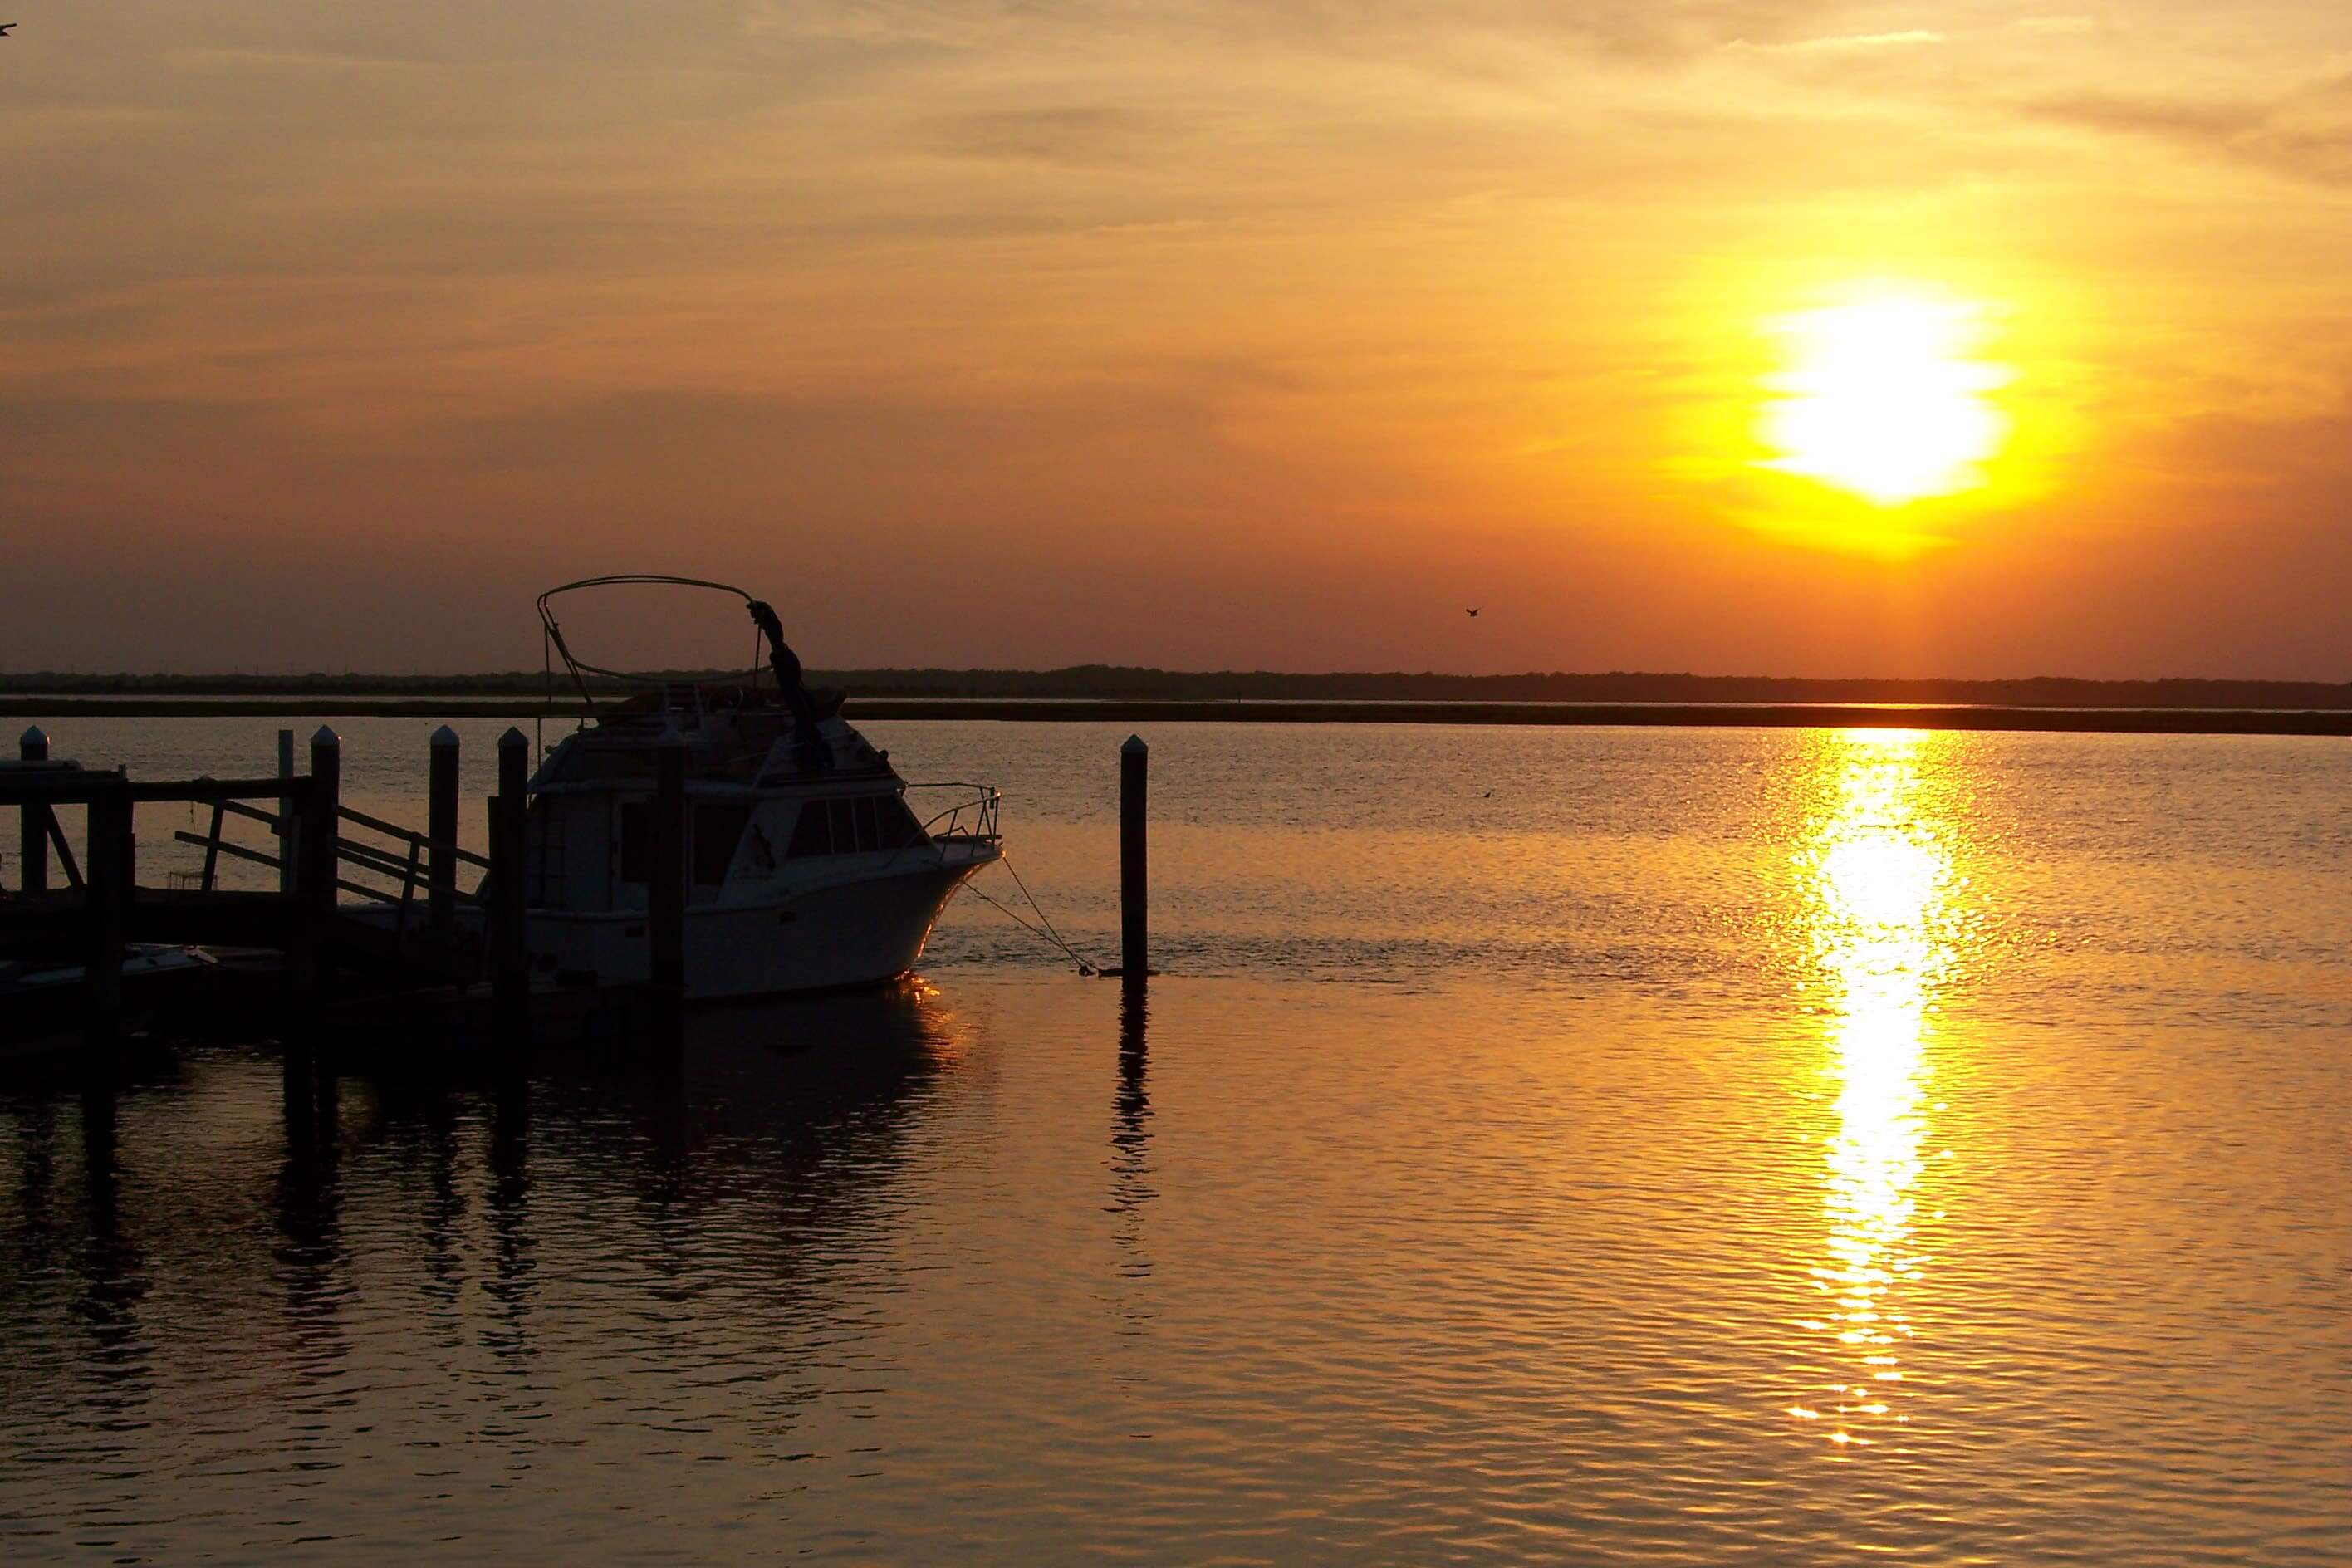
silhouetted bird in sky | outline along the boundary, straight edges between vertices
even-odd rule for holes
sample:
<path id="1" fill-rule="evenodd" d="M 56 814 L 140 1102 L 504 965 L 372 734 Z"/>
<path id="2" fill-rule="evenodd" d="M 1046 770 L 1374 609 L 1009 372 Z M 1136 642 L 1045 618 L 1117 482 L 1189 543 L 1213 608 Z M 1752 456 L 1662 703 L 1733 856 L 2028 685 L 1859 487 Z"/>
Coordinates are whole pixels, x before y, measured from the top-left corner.
<path id="1" fill-rule="evenodd" d="M 18 24 L 0 24 L 0 37 L 4 37 L 12 31 Z"/>
<path id="2" fill-rule="evenodd" d="M 1481 612 L 1480 608 L 1467 608 L 1465 613 L 1470 617 L 1475 618 L 1478 616 Z"/>

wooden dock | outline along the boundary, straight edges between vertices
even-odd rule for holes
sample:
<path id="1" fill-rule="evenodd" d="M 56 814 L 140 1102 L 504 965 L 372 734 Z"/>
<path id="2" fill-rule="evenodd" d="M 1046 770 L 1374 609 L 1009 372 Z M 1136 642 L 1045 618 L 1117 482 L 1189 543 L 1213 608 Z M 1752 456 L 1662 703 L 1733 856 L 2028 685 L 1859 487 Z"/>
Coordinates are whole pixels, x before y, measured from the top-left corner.
<path id="1" fill-rule="evenodd" d="M 488 799 L 490 855 L 478 856 L 458 846 L 458 737 L 444 725 L 429 742 L 427 829 L 420 832 L 341 805 L 340 738 L 323 725 L 310 741 L 309 773 L 293 773 L 290 736 L 282 734 L 278 773 L 253 778 L 149 781 L 49 758 L 47 736 L 28 730 L 15 766 L 0 763 L 0 805 L 17 808 L 20 889 L 0 892 L 0 962 L 80 972 L 71 989 L 69 1038 L 95 1060 L 141 1021 L 163 1033 L 255 1030 L 307 1055 L 325 1041 L 375 1039 L 404 1027 L 412 1037 L 516 1043 L 569 1029 L 641 1032 L 677 1012 L 685 883 L 682 780 L 665 775 L 655 805 L 657 821 L 679 818 L 678 831 L 657 836 L 657 889 L 650 920 L 656 986 L 600 987 L 535 984 L 526 937 L 523 863 L 530 764 L 528 740 L 513 728 L 499 742 L 499 792 Z M 137 812 L 141 805 L 210 806 L 210 832 L 172 835 L 205 851 L 194 888 L 139 885 Z M 160 998 L 134 998 L 126 985 L 126 957 L 134 943 L 234 951 L 235 958 Z M 0 1014 L 0 1057 L 58 1039 L 56 1007 Z M 219 885 L 223 860 L 257 863 L 278 872 L 276 890 L 231 889 Z M 223 831 L 232 819 L 261 823 L 275 841 L 274 852 L 231 843 Z M 83 807 L 88 830 L 79 857 L 57 817 L 60 806 Z M 488 873 L 471 894 L 458 889 L 460 865 Z"/>

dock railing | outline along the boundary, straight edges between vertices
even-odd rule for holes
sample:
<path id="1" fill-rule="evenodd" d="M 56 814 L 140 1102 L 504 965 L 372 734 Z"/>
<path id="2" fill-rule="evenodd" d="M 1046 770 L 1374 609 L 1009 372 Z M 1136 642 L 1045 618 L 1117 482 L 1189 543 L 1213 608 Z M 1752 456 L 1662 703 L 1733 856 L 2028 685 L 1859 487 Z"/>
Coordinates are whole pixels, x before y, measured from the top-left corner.
<path id="1" fill-rule="evenodd" d="M 338 833 L 334 847 L 339 863 L 385 879 L 391 887 L 337 876 L 337 889 L 368 900 L 397 907 L 394 931 L 404 933 L 417 915 L 420 898 L 430 900 L 434 852 L 442 851 L 452 860 L 487 871 L 491 864 L 487 858 L 404 826 L 348 807 L 338 806 L 339 821 L 390 840 L 389 847 Z M 207 893 L 216 890 L 219 861 L 223 857 L 275 868 L 286 864 L 282 857 L 230 841 L 224 833 L 228 816 L 262 823 L 281 844 L 291 837 L 293 826 L 285 816 L 231 799 L 215 800 L 207 834 L 175 831 L 174 839 L 205 850 L 198 889 Z M 475 894 L 457 893 L 460 900 L 475 901 Z"/>
<path id="2" fill-rule="evenodd" d="M 93 1040 L 111 1041 L 121 1033 L 124 954 L 135 915 L 162 913 L 136 884 L 135 807 L 140 804 L 213 805 L 217 820 L 249 799 L 288 799 L 299 833 L 295 891 L 255 896 L 273 907 L 262 914 L 259 930 L 284 943 L 306 994 L 332 966 L 324 948 L 334 900 L 325 874 L 331 872 L 337 782 L 331 752 L 317 752 L 310 776 L 166 781 L 131 781 L 122 771 L 21 764 L 0 774 L 0 805 L 16 805 L 24 817 L 23 837 L 58 850 L 79 898 L 58 903 L 43 881 L 46 867 L 27 864 L 21 900 L 0 908 L 14 932 L 40 942 L 68 913 L 81 929 L 64 928 L 82 952 L 86 1030 Z M 81 805 L 87 817 L 86 856 L 77 874 L 54 812 L 62 805 Z"/>
<path id="3" fill-rule="evenodd" d="M 282 731 L 278 773 L 270 777 L 134 782 L 121 769 L 94 770 L 50 760 L 46 735 L 28 731 L 14 762 L 0 763 L 0 807 L 16 807 L 23 863 L 20 891 L 0 890 L 0 955 L 82 960 L 86 1029 L 92 1041 L 112 1041 L 121 1035 L 125 953 L 131 942 L 218 946 L 284 955 L 284 1038 L 310 1051 L 342 972 L 369 986 L 467 986 L 479 977 L 486 951 L 495 1005 L 504 1021 L 526 1025 L 530 968 L 522 898 L 529 769 L 528 740 L 511 727 L 498 742 L 499 792 L 490 798 L 490 855 L 460 847 L 458 736 L 445 725 L 431 737 L 427 831 L 421 832 L 342 805 L 341 739 L 324 725 L 310 740 L 309 773 L 294 774 L 292 734 Z M 200 870 L 172 870 L 170 888 L 140 887 L 134 808 L 142 804 L 211 807 L 208 831 L 171 836 L 203 851 Z M 669 836 L 669 865 L 679 888 L 686 886 L 683 774 L 669 804 L 679 825 Z M 277 871 L 272 889 L 223 887 L 224 858 Z M 79 865 L 56 817 L 58 806 L 84 808 L 87 846 Z M 231 822 L 261 824 L 275 843 L 233 842 Z M 456 889 L 461 863 L 488 873 L 481 887 L 463 896 Z M 459 900 L 488 908 L 478 923 L 456 919 Z M 71 890 L 50 888 L 51 851 L 61 864 Z M 375 907 L 338 907 L 344 893 Z"/>

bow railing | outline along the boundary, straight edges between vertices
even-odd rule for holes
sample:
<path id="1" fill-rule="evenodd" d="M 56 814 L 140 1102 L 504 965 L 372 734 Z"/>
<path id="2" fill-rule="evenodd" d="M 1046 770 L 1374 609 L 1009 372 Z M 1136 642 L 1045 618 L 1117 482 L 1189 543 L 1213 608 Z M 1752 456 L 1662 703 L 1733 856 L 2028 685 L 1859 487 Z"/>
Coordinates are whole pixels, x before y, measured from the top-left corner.
<path id="1" fill-rule="evenodd" d="M 923 833 L 930 840 L 1000 841 L 999 813 L 1003 792 L 992 786 L 964 782 L 945 782 L 928 784 L 909 784 L 906 787 L 910 805 L 914 805 L 916 791 L 969 792 L 943 806 L 922 823 Z"/>

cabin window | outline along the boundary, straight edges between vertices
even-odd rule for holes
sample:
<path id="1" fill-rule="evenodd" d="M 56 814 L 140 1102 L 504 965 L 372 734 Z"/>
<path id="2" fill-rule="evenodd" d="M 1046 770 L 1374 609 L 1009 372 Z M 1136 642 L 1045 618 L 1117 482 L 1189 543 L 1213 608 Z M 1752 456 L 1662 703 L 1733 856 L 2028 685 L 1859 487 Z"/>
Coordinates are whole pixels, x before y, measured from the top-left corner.
<path id="1" fill-rule="evenodd" d="M 750 820 L 752 808 L 749 803 L 700 804 L 694 807 L 693 879 L 698 885 L 717 886 L 724 882 L 738 845 Z"/>
<path id="2" fill-rule="evenodd" d="M 722 884 L 752 813 L 751 803 L 697 804 L 692 809 L 692 880 L 697 884 L 714 887 Z M 625 802 L 619 806 L 619 880 L 642 884 L 650 880 L 654 851 L 654 820 L 649 802 Z"/>
<path id="3" fill-rule="evenodd" d="M 802 806 L 787 852 L 787 858 L 801 858 L 824 856 L 832 852 L 828 828 L 828 815 L 824 802 L 809 801 Z"/>
<path id="4" fill-rule="evenodd" d="M 880 847 L 887 849 L 895 849 L 922 842 L 921 831 L 903 800 L 895 795 L 875 797 Z"/>
<path id="5" fill-rule="evenodd" d="M 900 797 L 891 795 L 812 801 L 803 805 L 787 854 L 790 858 L 897 849 L 923 841 L 920 829 Z"/>

